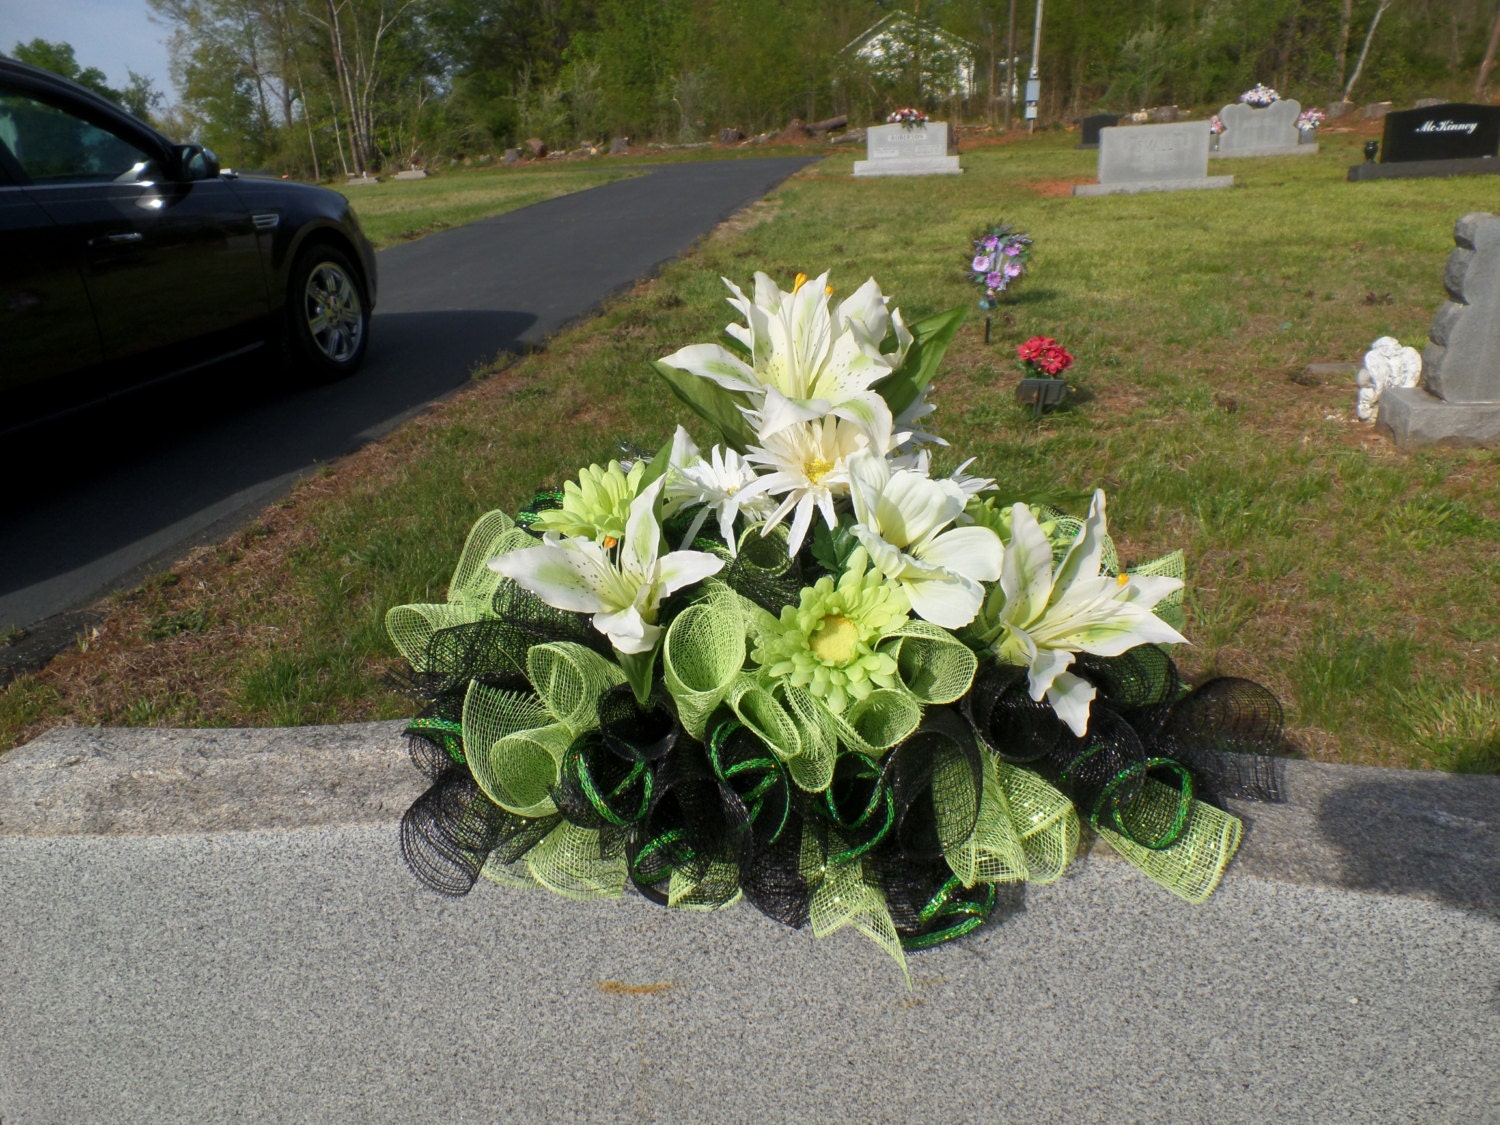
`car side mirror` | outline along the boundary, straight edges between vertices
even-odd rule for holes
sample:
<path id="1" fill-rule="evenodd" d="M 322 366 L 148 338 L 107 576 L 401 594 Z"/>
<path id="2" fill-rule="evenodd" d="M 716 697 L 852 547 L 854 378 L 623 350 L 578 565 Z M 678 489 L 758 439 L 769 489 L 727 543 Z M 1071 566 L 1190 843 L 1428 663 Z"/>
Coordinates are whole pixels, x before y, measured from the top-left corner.
<path id="1" fill-rule="evenodd" d="M 172 146 L 171 155 L 171 172 L 173 180 L 190 181 L 214 179 L 220 174 L 219 161 L 214 153 L 203 146 L 195 144 L 180 144 Z"/>

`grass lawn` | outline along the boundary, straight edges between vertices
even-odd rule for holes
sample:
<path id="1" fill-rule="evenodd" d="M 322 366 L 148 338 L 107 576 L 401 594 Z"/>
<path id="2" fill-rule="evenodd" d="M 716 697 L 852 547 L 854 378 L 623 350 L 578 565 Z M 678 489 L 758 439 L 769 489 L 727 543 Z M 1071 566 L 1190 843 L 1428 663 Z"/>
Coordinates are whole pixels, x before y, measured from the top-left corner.
<path id="1" fill-rule="evenodd" d="M 1494 204 L 1489 177 L 1345 183 L 1364 136 L 1327 133 L 1318 156 L 1211 162 L 1211 173 L 1236 175 L 1233 190 L 1072 199 L 1067 185 L 1092 180 L 1095 154 L 1073 150 L 1073 134 L 1044 134 L 965 152 L 962 177 L 852 180 L 852 152 L 833 156 L 789 182 L 599 315 L 302 484 L 251 525 L 135 591 L 118 596 L 100 633 L 0 694 L 0 748 L 57 724 L 274 725 L 398 717 L 413 709 L 392 678 L 400 667 L 381 626 L 389 605 L 440 599 L 468 526 L 485 509 L 516 509 L 535 489 L 612 455 L 621 439 L 654 448 L 689 417 L 647 364 L 687 343 L 711 340 L 731 316 L 719 278 L 829 270 L 843 292 L 873 275 L 911 319 L 960 304 L 972 309 L 935 385 L 933 427 L 952 443 L 939 468 L 971 455 L 1008 497 L 1074 497 L 1098 484 L 1109 492 L 1111 527 L 1127 563 L 1182 547 L 1188 555 L 1188 647 L 1177 658 L 1189 675 L 1238 674 L 1264 682 L 1283 699 L 1296 752 L 1318 760 L 1500 772 L 1500 453 L 1465 449 L 1403 454 L 1353 419 L 1353 376 L 1308 383 L 1300 373 L 1310 361 L 1354 361 L 1381 334 L 1421 345 L 1438 304 L 1456 217 Z M 1034 236 L 1033 273 L 996 314 L 989 346 L 966 274 L 968 238 L 1000 217 Z M 1016 344 L 1035 333 L 1056 336 L 1075 354 L 1073 403 L 1036 421 L 1014 401 Z M 429 229 L 438 219 L 394 208 L 408 230 Z"/>

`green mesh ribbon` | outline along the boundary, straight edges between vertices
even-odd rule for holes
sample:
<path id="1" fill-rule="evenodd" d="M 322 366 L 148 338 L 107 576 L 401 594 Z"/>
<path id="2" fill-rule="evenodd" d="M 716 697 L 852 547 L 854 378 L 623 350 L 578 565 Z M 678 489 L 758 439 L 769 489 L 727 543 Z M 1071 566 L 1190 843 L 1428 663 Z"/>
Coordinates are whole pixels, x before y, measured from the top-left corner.
<path id="1" fill-rule="evenodd" d="M 1077 852 L 1081 829 L 1078 815 L 1071 802 L 1060 792 L 1030 770 L 997 760 L 996 766 L 1002 792 L 1011 811 L 1011 818 L 1025 856 L 1029 882 L 1046 885 L 1060 877 Z"/>
<path id="2" fill-rule="evenodd" d="M 947 704 L 959 699 L 970 690 L 978 664 L 975 653 L 944 628 L 919 620 L 912 620 L 891 634 L 879 647 L 896 659 L 901 682 L 915 699 L 922 704 Z"/>
<path id="3" fill-rule="evenodd" d="M 1157 559 L 1128 568 L 1125 573 L 1132 575 L 1174 577 L 1185 581 L 1186 572 L 1184 555 L 1181 550 L 1176 550 Z M 1171 593 L 1158 602 L 1152 611 L 1155 615 L 1180 632 L 1185 628 L 1184 585 Z"/>
<path id="4" fill-rule="evenodd" d="M 745 661 L 746 623 L 740 609 L 740 596 L 721 583 L 708 582 L 705 597 L 679 613 L 667 629 L 662 648 L 663 680 L 677 707 L 679 721 L 688 734 L 702 741 L 710 714 L 727 698 Z"/>
<path id="5" fill-rule="evenodd" d="M 1152 849 L 1138 844 L 1121 833 L 1102 826 L 1099 834 L 1131 864 L 1175 895 L 1194 903 L 1204 901 L 1217 886 L 1227 865 L 1239 847 L 1243 827 L 1238 818 L 1197 800 L 1192 800 L 1184 827 L 1173 844 L 1165 848 Z M 1179 791 L 1148 778 L 1133 803 L 1136 817 L 1143 823 L 1170 824 L 1177 818 L 1181 799 Z"/>
<path id="6" fill-rule="evenodd" d="M 810 792 L 819 792 L 826 788 L 832 776 L 836 750 L 831 720 L 826 710 L 801 689 L 782 682 L 768 688 L 749 674 L 741 674 L 735 681 L 726 700 L 738 719 L 761 739 L 784 764 L 798 787 Z"/>
<path id="7" fill-rule="evenodd" d="M 476 679 L 466 694 L 463 711 L 463 734 L 470 772 L 485 794 L 503 809 L 525 817 L 545 816 L 557 811 L 549 793 L 558 780 L 559 766 L 575 735 L 564 724 L 556 722 L 538 696 L 497 690 Z"/>
<path id="8" fill-rule="evenodd" d="M 623 855 L 605 854 L 599 830 L 583 828 L 564 821 L 539 844 L 526 853 L 524 860 L 527 870 L 537 883 L 562 896 L 575 899 L 617 897 L 622 894 L 628 875 L 627 865 Z"/>
<path id="9" fill-rule="evenodd" d="M 417 672 L 440 672 L 448 669 L 432 667 L 432 643 L 434 635 L 444 630 L 474 623 L 493 616 L 491 605 L 494 593 L 506 579 L 488 568 L 486 561 L 533 542 L 503 512 L 493 511 L 482 516 L 471 529 L 450 583 L 446 602 L 439 604 L 411 604 L 394 607 L 387 612 L 385 621 L 387 630 L 399 652 Z"/>
<path id="10" fill-rule="evenodd" d="M 982 756 L 982 782 L 979 812 L 973 831 L 965 842 L 955 849 L 946 850 L 944 858 L 963 887 L 971 887 L 978 883 L 1013 883 L 1030 879 L 1030 869 L 1021 835 L 1023 828 L 1015 819 L 1001 779 L 1002 763 L 990 753 Z"/>
<path id="11" fill-rule="evenodd" d="M 853 704 L 841 715 L 830 715 L 840 742 L 850 749 L 878 757 L 910 736 L 921 723 L 922 711 L 920 703 L 905 688 L 884 688 L 875 690 Z"/>
<path id="12" fill-rule="evenodd" d="M 804 834 L 803 857 L 803 875 L 815 886 L 810 905 L 810 924 L 816 938 L 823 938 L 847 927 L 863 935 L 890 955 L 900 967 L 909 987 L 910 977 L 901 941 L 881 890 L 866 879 L 862 862 L 857 859 L 837 864 L 827 862 L 823 849 L 809 828 Z M 830 838 L 829 849 L 836 847 L 836 841 Z"/>
<path id="13" fill-rule="evenodd" d="M 598 698 L 610 688 L 624 682 L 624 674 L 618 666 L 589 649 L 571 642 L 552 642 L 531 646 L 526 655 L 527 677 L 550 715 L 570 733 L 570 737 L 598 727 Z"/>

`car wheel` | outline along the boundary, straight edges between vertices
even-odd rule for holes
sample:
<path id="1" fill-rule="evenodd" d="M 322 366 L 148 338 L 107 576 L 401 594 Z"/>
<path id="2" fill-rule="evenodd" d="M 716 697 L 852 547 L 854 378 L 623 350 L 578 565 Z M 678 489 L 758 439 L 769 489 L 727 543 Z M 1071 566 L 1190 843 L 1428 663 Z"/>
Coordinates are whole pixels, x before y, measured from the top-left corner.
<path id="1" fill-rule="evenodd" d="M 299 255 L 291 272 L 287 297 L 286 353 L 290 366 L 301 377 L 318 382 L 334 381 L 352 374 L 361 362 L 368 344 L 370 315 L 363 276 L 343 252 L 330 246 L 316 245 Z"/>

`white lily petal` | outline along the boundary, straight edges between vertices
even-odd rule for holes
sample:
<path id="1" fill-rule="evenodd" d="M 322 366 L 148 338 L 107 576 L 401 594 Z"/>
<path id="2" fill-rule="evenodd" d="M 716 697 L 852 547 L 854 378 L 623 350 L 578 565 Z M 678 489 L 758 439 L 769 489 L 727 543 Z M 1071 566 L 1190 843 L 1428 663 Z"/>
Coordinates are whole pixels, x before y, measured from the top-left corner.
<path id="1" fill-rule="evenodd" d="M 611 613 L 596 614 L 593 619 L 594 626 L 610 640 L 612 646 L 622 653 L 634 654 L 648 652 L 653 649 L 661 633 L 661 627 L 646 623 L 638 610 L 632 605 Z"/>
<path id="2" fill-rule="evenodd" d="M 717 344 L 696 344 L 687 346 L 661 360 L 663 364 L 710 380 L 727 389 L 754 394 L 759 392 L 761 385 L 754 371 L 730 351 Z"/>
<path id="3" fill-rule="evenodd" d="M 680 589 L 691 585 L 719 572 L 724 567 L 724 560 L 710 553 L 695 551 L 676 551 L 668 554 L 659 560 L 657 567 L 657 577 L 656 590 L 660 598 L 664 598 Z"/>
<path id="4" fill-rule="evenodd" d="M 1045 693 L 1048 702 L 1061 719 L 1066 723 L 1075 735 L 1081 737 L 1086 734 L 1091 703 L 1097 694 L 1094 685 L 1072 674 L 1064 672 L 1058 675 Z"/>
<path id="5" fill-rule="evenodd" d="M 1004 553 L 1000 580 L 1007 604 L 1005 617 L 1009 620 L 1023 623 L 1035 620 L 1047 606 L 1053 588 L 1051 544 L 1026 505 L 1018 503 L 1013 506 L 1011 519 L 1012 539 Z"/>
<path id="6" fill-rule="evenodd" d="M 977 614 L 983 599 L 983 590 L 978 584 L 962 577 L 953 575 L 942 577 L 930 577 L 915 581 L 905 581 L 901 584 L 915 614 L 923 619 L 946 629 L 958 629 L 970 623 Z"/>
<path id="7" fill-rule="evenodd" d="M 920 561 L 940 567 L 979 582 L 993 582 L 1000 579 L 1004 554 L 1004 549 L 997 535 L 989 529 L 978 525 L 950 529 L 942 532 L 913 552 Z"/>
<path id="8" fill-rule="evenodd" d="M 489 569 L 511 579 L 552 607 L 568 611 L 592 613 L 612 608 L 607 561 L 595 556 L 595 552 L 602 553 L 596 544 L 586 540 L 569 539 L 514 551 L 487 561 Z"/>

